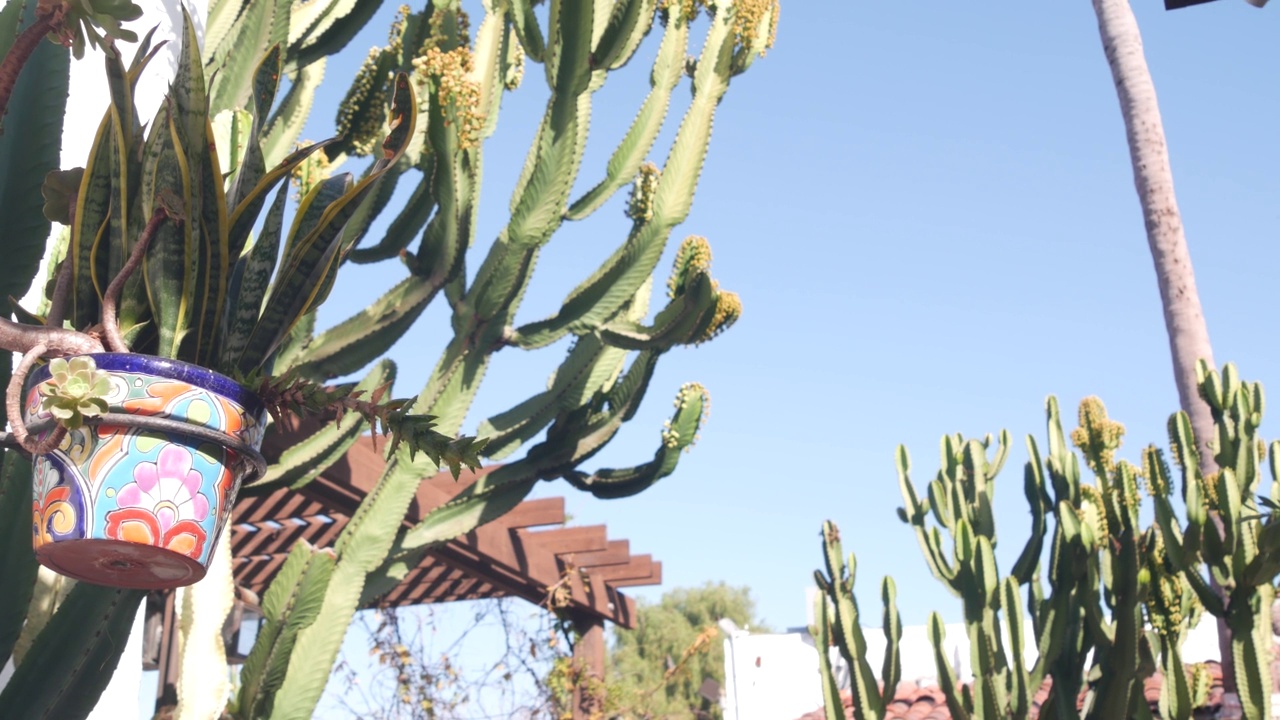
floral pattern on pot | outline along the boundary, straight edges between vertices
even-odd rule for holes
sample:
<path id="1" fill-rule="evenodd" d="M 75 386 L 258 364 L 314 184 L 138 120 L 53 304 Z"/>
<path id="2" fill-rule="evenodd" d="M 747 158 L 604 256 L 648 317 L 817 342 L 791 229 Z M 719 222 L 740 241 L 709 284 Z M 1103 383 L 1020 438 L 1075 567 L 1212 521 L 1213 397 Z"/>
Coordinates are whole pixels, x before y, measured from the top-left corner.
<path id="1" fill-rule="evenodd" d="M 95 424 L 70 431 L 57 449 L 34 460 L 33 543 L 42 562 L 61 573 L 94 582 L 131 587 L 175 587 L 200 580 L 228 520 L 246 465 L 235 451 L 180 432 L 164 432 L 133 426 Z M 98 368 L 112 373 L 107 401 L 111 412 L 165 418 L 218 430 L 236 436 L 254 448 L 260 447 L 266 415 L 258 398 L 227 378 L 185 363 L 137 355 L 95 354 Z M 25 411 L 29 423 L 44 417 L 37 388 L 48 373 L 36 371 L 29 382 Z M 97 545 L 62 541 L 98 541 Z"/>
<path id="2" fill-rule="evenodd" d="M 62 475 L 52 462 L 41 462 L 33 478 L 33 548 L 38 549 L 45 544 L 77 536 L 77 527 L 83 525 L 83 504 L 78 485 L 60 485 Z"/>
<path id="3" fill-rule="evenodd" d="M 200 473 L 192 469 L 192 453 L 179 444 L 166 444 L 159 453 L 156 462 L 141 462 L 133 467 L 134 481 L 124 486 L 116 495 L 117 509 L 106 513 L 105 535 L 109 538 L 161 547 L 200 560 L 208 534 L 200 524 L 209 516 L 210 501 L 200 490 L 204 483 Z"/>

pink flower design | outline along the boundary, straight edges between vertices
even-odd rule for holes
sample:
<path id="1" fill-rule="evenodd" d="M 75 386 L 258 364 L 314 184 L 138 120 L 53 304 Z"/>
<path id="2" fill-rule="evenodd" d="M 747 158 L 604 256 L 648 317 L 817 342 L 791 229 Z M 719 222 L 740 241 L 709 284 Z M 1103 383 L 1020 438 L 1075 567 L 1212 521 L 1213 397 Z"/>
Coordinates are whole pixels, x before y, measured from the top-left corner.
<path id="1" fill-rule="evenodd" d="M 161 450 L 155 463 L 141 462 L 134 468 L 134 481 L 124 486 L 117 495 L 118 510 L 108 513 L 107 536 L 168 548 L 193 557 L 199 557 L 206 535 L 199 525 L 209 514 L 209 500 L 199 492 L 202 476 L 192 469 L 191 453 L 181 446 L 169 444 Z"/>

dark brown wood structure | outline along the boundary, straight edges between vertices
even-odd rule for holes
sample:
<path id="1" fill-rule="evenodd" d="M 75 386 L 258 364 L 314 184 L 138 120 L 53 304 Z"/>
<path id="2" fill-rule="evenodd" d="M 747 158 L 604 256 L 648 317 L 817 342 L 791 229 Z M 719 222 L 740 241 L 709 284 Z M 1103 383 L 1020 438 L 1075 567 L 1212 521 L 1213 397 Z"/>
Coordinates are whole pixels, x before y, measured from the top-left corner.
<path id="1" fill-rule="evenodd" d="M 603 624 L 607 621 L 630 628 L 635 618 L 635 602 L 621 592 L 624 587 L 661 584 L 661 564 L 647 555 L 631 555 L 628 540 L 609 540 L 605 525 L 567 527 L 563 497 L 528 500 L 500 518 L 430 551 L 399 585 L 375 602 L 375 606 L 399 606 L 501 597 L 520 597 L 536 604 L 546 604 L 549 592 L 558 589 L 562 611 L 568 614 L 583 638 L 574 649 L 578 661 L 594 675 L 604 672 Z M 240 624 L 245 615 L 257 613 L 255 604 L 285 560 L 292 545 L 301 539 L 322 548 L 332 545 L 365 495 L 375 486 L 385 466 L 382 455 L 369 438 L 361 438 L 339 463 L 299 490 L 281 488 L 264 495 L 241 498 L 236 505 L 231 527 L 235 580 L 240 590 L 235 609 L 224 631 L 229 657 L 234 663 Z M 172 602 L 157 596 L 149 605 L 147 656 L 149 668 L 161 670 L 160 700 L 176 677 L 176 666 L 168 661 L 174 647 Z M 433 508 L 449 500 L 492 468 L 465 473 L 456 481 L 446 472 L 423 480 L 403 522 L 407 527 L 416 524 Z M 264 449 L 270 458 L 286 441 L 277 440 Z"/>

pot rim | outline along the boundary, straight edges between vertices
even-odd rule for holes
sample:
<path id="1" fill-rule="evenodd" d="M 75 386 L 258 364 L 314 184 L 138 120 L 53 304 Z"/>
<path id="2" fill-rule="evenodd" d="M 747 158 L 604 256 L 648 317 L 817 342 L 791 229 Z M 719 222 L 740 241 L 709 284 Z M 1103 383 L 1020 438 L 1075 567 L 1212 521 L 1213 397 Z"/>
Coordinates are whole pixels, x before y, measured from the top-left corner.
<path id="1" fill-rule="evenodd" d="M 265 404 L 257 394 L 228 376 L 196 364 L 174 359 L 137 353 L 120 353 L 107 352 L 85 354 L 71 357 L 92 357 L 100 371 L 147 373 L 186 383 L 220 395 L 240 405 L 246 413 L 259 418 L 266 412 Z M 51 375 L 49 364 L 31 370 L 26 384 L 28 389 L 48 380 Z"/>

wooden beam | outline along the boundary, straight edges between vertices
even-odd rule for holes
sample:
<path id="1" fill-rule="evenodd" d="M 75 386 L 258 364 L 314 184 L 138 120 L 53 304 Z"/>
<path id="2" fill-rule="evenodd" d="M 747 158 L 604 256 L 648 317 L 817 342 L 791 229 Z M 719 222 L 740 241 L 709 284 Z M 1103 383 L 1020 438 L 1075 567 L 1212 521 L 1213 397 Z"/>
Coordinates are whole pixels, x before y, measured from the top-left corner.
<path id="1" fill-rule="evenodd" d="M 558 555 L 567 553 L 605 550 L 608 546 L 606 525 L 595 525 L 593 526 L 570 527 L 552 530 L 537 531 L 517 530 L 515 535 L 525 544 L 535 544 L 545 551 Z"/>

